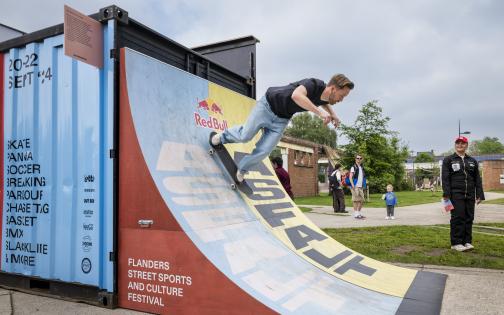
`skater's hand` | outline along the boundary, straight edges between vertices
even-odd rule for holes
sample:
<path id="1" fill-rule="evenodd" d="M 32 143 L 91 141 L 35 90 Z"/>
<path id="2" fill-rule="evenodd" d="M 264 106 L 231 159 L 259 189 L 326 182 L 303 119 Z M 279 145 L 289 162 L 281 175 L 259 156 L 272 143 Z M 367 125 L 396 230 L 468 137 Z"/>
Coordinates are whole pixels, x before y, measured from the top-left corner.
<path id="1" fill-rule="evenodd" d="M 337 128 L 340 124 L 340 120 L 336 115 L 332 115 L 331 117 L 331 121 L 334 127 Z"/>
<path id="2" fill-rule="evenodd" d="M 480 204 L 482 200 L 479 198 L 476 199 L 476 204 L 479 205 Z"/>
<path id="3" fill-rule="evenodd" d="M 324 124 L 325 125 L 327 125 L 330 121 L 331 123 L 332 118 L 330 114 L 323 110 L 320 110 L 319 113 L 319 117 L 323 120 Z"/>

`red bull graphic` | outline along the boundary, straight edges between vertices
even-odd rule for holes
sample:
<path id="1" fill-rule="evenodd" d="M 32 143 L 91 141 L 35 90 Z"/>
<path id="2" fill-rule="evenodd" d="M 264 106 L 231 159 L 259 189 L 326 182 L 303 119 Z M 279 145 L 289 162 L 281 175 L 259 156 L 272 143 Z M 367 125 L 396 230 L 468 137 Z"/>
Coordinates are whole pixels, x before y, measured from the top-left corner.
<path id="1" fill-rule="evenodd" d="M 222 112 L 221 108 L 215 103 L 213 103 L 211 107 L 211 111 L 215 113 L 217 113 L 221 115 L 223 115 Z"/>
<path id="2" fill-rule="evenodd" d="M 223 116 L 223 112 L 222 107 L 212 100 L 208 98 L 207 99 L 200 101 L 197 106 L 197 110 L 194 114 L 194 119 L 197 126 L 210 129 L 214 129 L 218 130 L 223 131 L 228 128 L 228 124 L 227 120 L 219 119 L 219 116 Z"/>
<path id="3" fill-rule="evenodd" d="M 209 106 L 206 100 L 204 100 L 198 103 L 198 105 L 197 110 L 202 109 L 208 111 L 210 110 Z"/>

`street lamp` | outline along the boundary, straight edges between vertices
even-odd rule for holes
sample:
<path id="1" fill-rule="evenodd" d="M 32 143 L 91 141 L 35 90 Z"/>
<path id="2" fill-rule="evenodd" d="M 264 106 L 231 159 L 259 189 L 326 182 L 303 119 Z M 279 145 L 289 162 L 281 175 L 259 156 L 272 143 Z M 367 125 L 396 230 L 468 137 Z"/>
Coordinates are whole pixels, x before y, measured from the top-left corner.
<path id="1" fill-rule="evenodd" d="M 460 125 L 461 125 L 460 122 L 460 118 L 458 121 L 458 136 L 460 137 L 462 135 L 467 135 L 472 133 L 469 131 L 467 131 L 461 132 Z"/>
<path id="2" fill-rule="evenodd" d="M 412 151 L 414 150 L 410 151 L 412 159 L 412 164 L 413 172 L 412 170 L 413 180 L 414 190 L 416 190 L 416 178 L 415 180 L 416 174 L 415 176 L 414 160 L 415 160 L 413 155 L 414 151 Z"/>

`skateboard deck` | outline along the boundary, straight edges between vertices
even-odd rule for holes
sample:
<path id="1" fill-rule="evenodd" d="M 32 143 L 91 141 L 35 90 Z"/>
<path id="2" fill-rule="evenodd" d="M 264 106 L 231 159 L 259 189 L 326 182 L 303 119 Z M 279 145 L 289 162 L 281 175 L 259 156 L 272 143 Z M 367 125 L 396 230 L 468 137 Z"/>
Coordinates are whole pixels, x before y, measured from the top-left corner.
<path id="1" fill-rule="evenodd" d="M 209 140 L 210 147 L 209 153 L 213 156 L 217 156 L 223 166 L 224 166 L 225 172 L 232 181 L 231 187 L 234 191 L 237 187 L 241 191 L 247 195 L 254 193 L 248 184 L 247 184 L 246 180 L 239 182 L 236 177 L 236 174 L 238 170 L 236 163 L 227 150 L 224 145 L 220 144 L 216 146 L 211 143 L 211 138 L 216 134 L 215 130 L 210 133 Z"/>

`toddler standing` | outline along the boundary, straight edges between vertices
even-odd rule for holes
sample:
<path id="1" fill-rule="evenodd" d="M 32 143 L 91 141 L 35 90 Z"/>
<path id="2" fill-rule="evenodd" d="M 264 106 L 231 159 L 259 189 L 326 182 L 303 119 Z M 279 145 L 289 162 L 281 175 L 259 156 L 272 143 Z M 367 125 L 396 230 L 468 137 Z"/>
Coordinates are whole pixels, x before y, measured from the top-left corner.
<path id="1" fill-rule="evenodd" d="M 395 219 L 394 214 L 394 208 L 397 204 L 397 199 L 393 191 L 393 186 L 389 183 L 386 188 L 387 189 L 387 193 L 382 196 L 382 199 L 385 200 L 387 211 L 387 216 L 384 218 L 387 220 L 393 220 Z"/>

